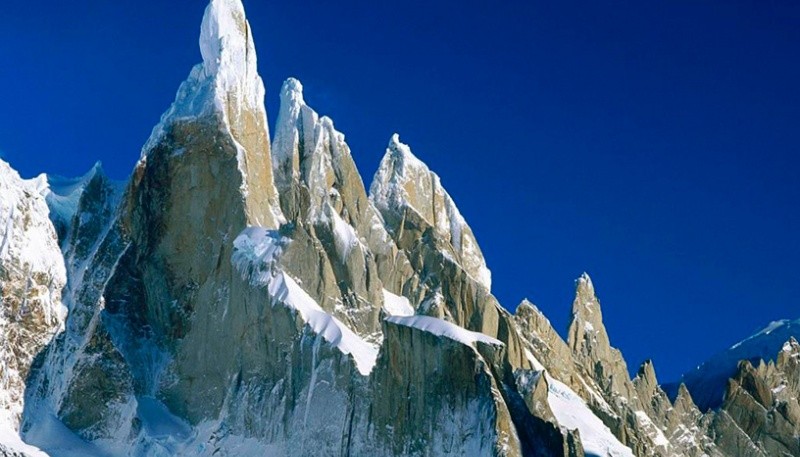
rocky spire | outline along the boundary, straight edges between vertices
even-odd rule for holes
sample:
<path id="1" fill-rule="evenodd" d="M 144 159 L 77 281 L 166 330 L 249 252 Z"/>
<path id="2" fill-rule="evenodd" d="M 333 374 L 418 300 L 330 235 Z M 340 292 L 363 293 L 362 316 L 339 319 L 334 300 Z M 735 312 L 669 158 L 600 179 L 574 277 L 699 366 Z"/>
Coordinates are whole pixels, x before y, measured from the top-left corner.
<path id="1" fill-rule="evenodd" d="M 175 153 L 192 152 L 183 143 L 167 136 L 175 134 L 176 126 L 212 124 L 222 133 L 230 136 L 236 151 L 237 166 L 242 176 L 241 191 L 246 201 L 249 223 L 276 228 L 283 219 L 273 181 L 268 127 L 264 99 L 265 91 L 263 82 L 257 71 L 257 59 L 251 31 L 240 0 L 212 0 L 205 9 L 199 41 L 203 62 L 195 66 L 187 79 L 180 86 L 174 102 L 162 116 L 142 150 L 142 162 L 157 147 L 166 140 L 179 145 L 172 145 Z"/>
<path id="2" fill-rule="evenodd" d="M 632 380 L 643 401 L 647 401 L 654 395 L 655 395 L 658 389 L 658 383 L 654 367 L 651 360 L 646 360 L 640 367 L 635 378 Z"/>
<path id="3" fill-rule="evenodd" d="M 779 352 L 778 357 L 779 365 L 788 361 L 792 359 L 800 359 L 800 344 L 794 337 L 790 337 L 782 347 L 781 351 Z"/>
<path id="4" fill-rule="evenodd" d="M 370 198 L 386 220 L 387 225 L 396 238 L 400 237 L 404 222 L 412 212 L 420 221 L 411 221 L 433 227 L 437 234 L 449 243 L 460 264 L 469 275 L 487 289 L 491 289 L 491 274 L 471 229 L 467 224 L 451 197 L 442 186 L 439 176 L 434 173 L 412 153 L 409 147 L 401 142 L 395 133 L 391 138 L 384 156 L 370 188 Z"/>
<path id="5" fill-rule="evenodd" d="M 342 193 L 351 190 L 350 197 L 361 202 L 346 202 L 363 210 L 367 205 L 366 191 L 351 156 L 343 134 L 336 130 L 332 120 L 325 116 L 321 117 L 305 103 L 302 84 L 293 77 L 284 82 L 281 92 L 281 102 L 273 148 L 274 154 L 272 160 L 283 209 L 290 218 L 304 219 L 308 217 L 316 219 L 322 216 L 325 204 L 329 202 L 340 208 L 341 204 L 335 201 L 343 198 Z M 357 211 L 354 207 L 347 212 Z"/>
<path id="6" fill-rule="evenodd" d="M 304 284 L 325 310 L 343 313 L 339 317 L 363 334 L 379 335 L 378 311 L 385 295 L 382 288 L 399 295 L 404 283 L 413 274 L 404 253 L 399 251 L 384 227 L 380 216 L 369 200 L 364 185 L 343 134 L 337 131 L 331 119 L 317 114 L 305 101 L 302 84 L 292 77 L 284 82 L 281 92 L 281 103 L 273 146 L 272 163 L 282 211 L 295 226 L 294 237 L 299 241 L 287 250 L 284 266 Z"/>
<path id="7" fill-rule="evenodd" d="M 602 358 L 607 358 L 610 347 L 609 337 L 604 326 L 600 304 L 595 294 L 595 290 L 591 279 L 587 273 L 583 273 L 576 281 L 576 293 L 572 308 L 572 315 L 568 333 L 568 344 L 575 353 L 585 359 L 595 356 Z"/>
<path id="8" fill-rule="evenodd" d="M 303 86 L 296 78 L 289 78 L 283 83 L 280 96 L 280 107 L 272 149 L 272 158 L 276 184 L 279 192 L 284 193 L 288 191 L 294 182 L 300 180 L 300 155 L 302 146 L 305 142 L 303 124 L 303 108 L 307 108 L 303 96 Z M 309 112 L 309 117 L 314 117 L 315 113 Z"/>
<path id="9" fill-rule="evenodd" d="M 598 384 L 606 392 L 613 395 L 619 394 L 630 396 L 632 388 L 628 373 L 626 364 L 619 350 L 611 346 L 607 332 L 604 326 L 600 303 L 596 295 L 592 281 L 587 273 L 583 273 L 576 282 L 576 294 L 573 304 L 571 321 L 568 332 L 568 345 L 572 350 L 577 362 Z"/>

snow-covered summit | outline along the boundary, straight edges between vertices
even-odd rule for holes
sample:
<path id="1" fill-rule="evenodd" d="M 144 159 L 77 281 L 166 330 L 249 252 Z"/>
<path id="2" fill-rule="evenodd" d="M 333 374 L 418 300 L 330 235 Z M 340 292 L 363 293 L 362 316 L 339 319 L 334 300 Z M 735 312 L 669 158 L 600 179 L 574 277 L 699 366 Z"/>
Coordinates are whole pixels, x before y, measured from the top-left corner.
<path id="1" fill-rule="evenodd" d="M 473 234 L 452 198 L 442 186 L 440 178 L 412 153 L 410 147 L 400 141 L 398 134 L 394 134 L 389 141 L 386 152 L 374 177 L 370 190 L 370 198 L 375 206 L 386 217 L 388 213 L 400 217 L 404 211 L 412 211 L 433 227 L 442 238 L 450 242 L 463 269 L 487 289 L 491 289 L 491 273 Z"/>
<path id="2" fill-rule="evenodd" d="M 232 179 L 241 183 L 239 188 L 242 199 L 245 203 L 247 216 L 254 225 L 276 227 L 285 220 L 281 212 L 272 174 L 269 134 L 264 99 L 265 91 L 263 82 L 257 71 L 257 60 L 252 34 L 240 0 L 211 0 L 205 10 L 200 32 L 199 44 L 203 62 L 194 66 L 186 80 L 180 85 L 175 100 L 154 128 L 141 153 L 139 166 L 143 167 L 155 151 L 175 160 L 198 154 L 197 160 L 201 162 L 214 153 L 221 153 L 219 158 L 235 153 L 239 176 Z"/>
<path id="3" fill-rule="evenodd" d="M 45 202 L 45 196 L 50 192 L 47 177 L 43 174 L 31 179 L 24 179 L 4 161 L 0 160 L 0 261 L 14 260 L 13 264 L 21 271 L 32 272 L 45 272 L 62 283 L 66 275 L 54 231 L 49 218 L 49 209 Z"/>
<path id="4" fill-rule="evenodd" d="M 301 178 L 301 164 L 305 150 L 315 151 L 314 141 L 318 135 L 314 133 L 320 127 L 319 117 L 315 111 L 306 105 L 303 95 L 303 87 L 300 81 L 294 78 L 288 78 L 282 85 L 280 98 L 281 102 L 275 129 L 275 134 L 272 147 L 272 158 L 276 184 L 280 191 L 284 191 L 295 181 Z M 321 162 L 316 168 L 324 168 L 326 164 Z M 331 129 L 333 125 L 329 122 Z"/>
<path id="5" fill-rule="evenodd" d="M 72 219 L 78 210 L 81 197 L 92 180 L 99 176 L 105 176 L 100 162 L 96 162 L 92 168 L 82 176 L 73 178 L 69 178 L 53 175 L 47 175 L 48 190 L 46 193 L 46 199 L 50 212 L 50 218 L 53 222 L 60 237 L 64 235 L 66 228 L 72 223 Z M 115 184 L 121 188 L 122 183 Z"/>
<path id="6" fill-rule="evenodd" d="M 248 73 L 253 74 L 256 70 L 253 41 L 250 36 L 249 26 L 246 20 L 243 6 L 240 0 L 212 0 L 206 8 L 201 27 L 201 33 L 199 42 L 206 74 L 210 76 L 219 74 L 225 78 L 243 79 Z"/>
<path id="7" fill-rule="evenodd" d="M 294 104 L 302 106 L 306 104 L 303 95 L 303 85 L 299 80 L 293 77 L 289 77 L 284 82 L 281 89 L 281 101 L 282 105 L 290 106 Z"/>
<path id="8" fill-rule="evenodd" d="M 199 43 L 203 63 L 196 65 L 185 82 L 181 84 L 174 103 L 162 116 L 160 123 L 155 127 L 142 152 L 143 156 L 156 145 L 171 122 L 198 118 L 214 113 L 220 114 L 228 126 L 243 121 L 246 112 L 250 112 L 266 129 L 266 114 L 264 106 L 265 88 L 257 70 L 257 59 L 252 35 L 241 0 L 212 0 L 206 8 L 202 22 Z"/>

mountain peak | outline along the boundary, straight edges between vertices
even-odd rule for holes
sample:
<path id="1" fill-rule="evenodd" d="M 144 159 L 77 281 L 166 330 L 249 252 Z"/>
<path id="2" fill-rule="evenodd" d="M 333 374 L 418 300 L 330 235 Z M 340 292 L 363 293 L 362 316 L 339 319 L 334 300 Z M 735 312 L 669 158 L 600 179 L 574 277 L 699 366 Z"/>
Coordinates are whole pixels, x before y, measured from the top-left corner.
<path id="1" fill-rule="evenodd" d="M 439 176 L 413 154 L 409 146 L 401 142 L 397 133 L 391 137 L 384 156 L 370 186 L 370 199 L 390 225 L 398 225 L 392 229 L 398 229 L 401 220 L 411 213 L 424 225 L 431 226 L 442 239 L 450 243 L 459 263 L 470 276 L 489 291 L 491 287 L 491 275 L 473 234 L 452 198 L 443 187 Z"/>
<path id="2" fill-rule="evenodd" d="M 391 157 L 395 164 L 393 168 L 393 172 L 403 175 L 409 172 L 411 168 L 429 171 L 428 167 L 419 159 L 413 154 L 409 146 L 401 141 L 398 133 L 394 133 L 391 137 L 387 147 L 386 157 Z"/>
<path id="3" fill-rule="evenodd" d="M 264 104 L 265 88 L 257 70 L 257 58 L 251 30 L 240 0 L 211 0 L 205 10 L 200 30 L 199 45 L 203 61 L 192 69 L 188 78 L 181 85 L 172 106 L 165 112 L 142 151 L 143 157 L 158 143 L 169 125 L 177 121 L 187 121 L 215 114 L 220 115 L 234 135 L 238 136 L 246 129 L 264 130 L 258 136 L 267 136 L 266 115 Z M 245 139 L 235 138 L 246 148 L 253 148 Z"/>
<path id="4" fill-rule="evenodd" d="M 651 359 L 647 359 L 641 364 L 639 369 L 637 373 L 637 377 L 657 385 L 657 379 L 653 363 Z"/>
<path id="5" fill-rule="evenodd" d="M 576 289 L 577 295 L 584 299 L 584 301 L 590 301 L 596 298 L 594 286 L 591 279 L 588 273 L 584 272 L 576 281 Z"/>
<path id="6" fill-rule="evenodd" d="M 713 356 L 695 368 L 682 375 L 680 379 L 668 386 L 672 396 L 677 382 L 685 383 L 698 407 L 703 411 L 719 407 L 729 378 L 736 374 L 739 361 L 744 360 L 774 360 L 782 354 L 787 354 L 784 349 L 792 350 L 791 338 L 800 335 L 800 319 L 792 320 L 785 319 L 773 321 L 757 332 L 732 346 L 728 349 Z"/>
<path id="7" fill-rule="evenodd" d="M 218 77 L 224 89 L 230 90 L 236 86 L 243 84 L 257 76 L 255 48 L 249 26 L 246 20 L 243 6 L 240 0 L 212 0 L 206 8 L 202 23 L 199 41 L 205 75 L 209 77 Z M 249 100 L 257 103 L 259 100 Z"/>
<path id="8" fill-rule="evenodd" d="M 292 104 L 297 105 L 305 105 L 303 94 L 303 85 L 297 78 L 289 77 L 283 82 L 281 90 L 281 107 Z"/>

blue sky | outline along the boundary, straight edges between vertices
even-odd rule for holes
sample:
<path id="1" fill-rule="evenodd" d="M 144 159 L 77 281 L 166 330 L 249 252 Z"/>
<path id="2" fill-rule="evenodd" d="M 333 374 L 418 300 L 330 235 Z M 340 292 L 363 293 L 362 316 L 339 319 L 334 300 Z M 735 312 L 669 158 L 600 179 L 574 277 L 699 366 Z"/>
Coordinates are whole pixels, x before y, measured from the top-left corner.
<path id="1" fill-rule="evenodd" d="M 344 131 L 365 180 L 369 181 L 393 131 L 436 171 L 475 231 L 493 274 L 494 292 L 507 308 L 528 296 L 565 334 L 576 277 L 587 270 L 593 277 L 613 344 L 621 348 L 633 370 L 645 358 L 653 358 L 664 382 L 776 318 L 799 318 L 797 268 L 800 228 L 798 171 L 800 144 L 800 3 L 791 1 L 663 2 L 619 1 L 585 2 L 281 2 L 245 0 L 267 89 L 267 105 L 271 124 L 276 118 L 280 82 L 292 75 L 305 84 L 307 101 Z M 0 16 L 0 81 L 4 94 L 0 109 L 0 152 L 26 177 L 45 171 L 68 175 L 80 175 L 99 159 L 112 177 L 123 178 L 130 172 L 141 147 L 193 64 L 201 61 L 197 41 L 204 0 L 159 2 L 57 1 L 11 2 Z"/>

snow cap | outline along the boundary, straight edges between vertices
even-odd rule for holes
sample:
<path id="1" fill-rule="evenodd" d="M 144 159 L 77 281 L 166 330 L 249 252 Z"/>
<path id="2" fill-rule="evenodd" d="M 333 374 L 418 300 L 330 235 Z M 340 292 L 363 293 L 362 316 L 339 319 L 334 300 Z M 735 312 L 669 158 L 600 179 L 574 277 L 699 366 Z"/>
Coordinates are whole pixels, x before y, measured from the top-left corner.
<path id="1" fill-rule="evenodd" d="M 297 78 L 289 77 L 284 82 L 281 89 L 281 104 L 282 108 L 286 104 L 293 104 L 306 105 L 303 96 L 303 85 Z"/>
<path id="2" fill-rule="evenodd" d="M 212 0 L 206 8 L 202 22 L 199 42 L 204 65 L 207 75 L 211 76 L 223 69 L 234 67 L 245 67 L 249 58 L 248 53 L 253 47 L 248 25 L 245 19 L 244 9 L 240 0 Z"/>
<path id="3" fill-rule="evenodd" d="M 257 59 L 251 31 L 245 16 L 244 8 L 240 0 L 212 0 L 206 8 L 201 27 L 199 42 L 203 63 L 203 70 L 206 77 L 215 79 L 217 88 L 223 94 L 235 93 L 240 98 L 239 102 L 251 108 L 260 107 L 263 103 L 263 85 L 257 72 Z"/>

